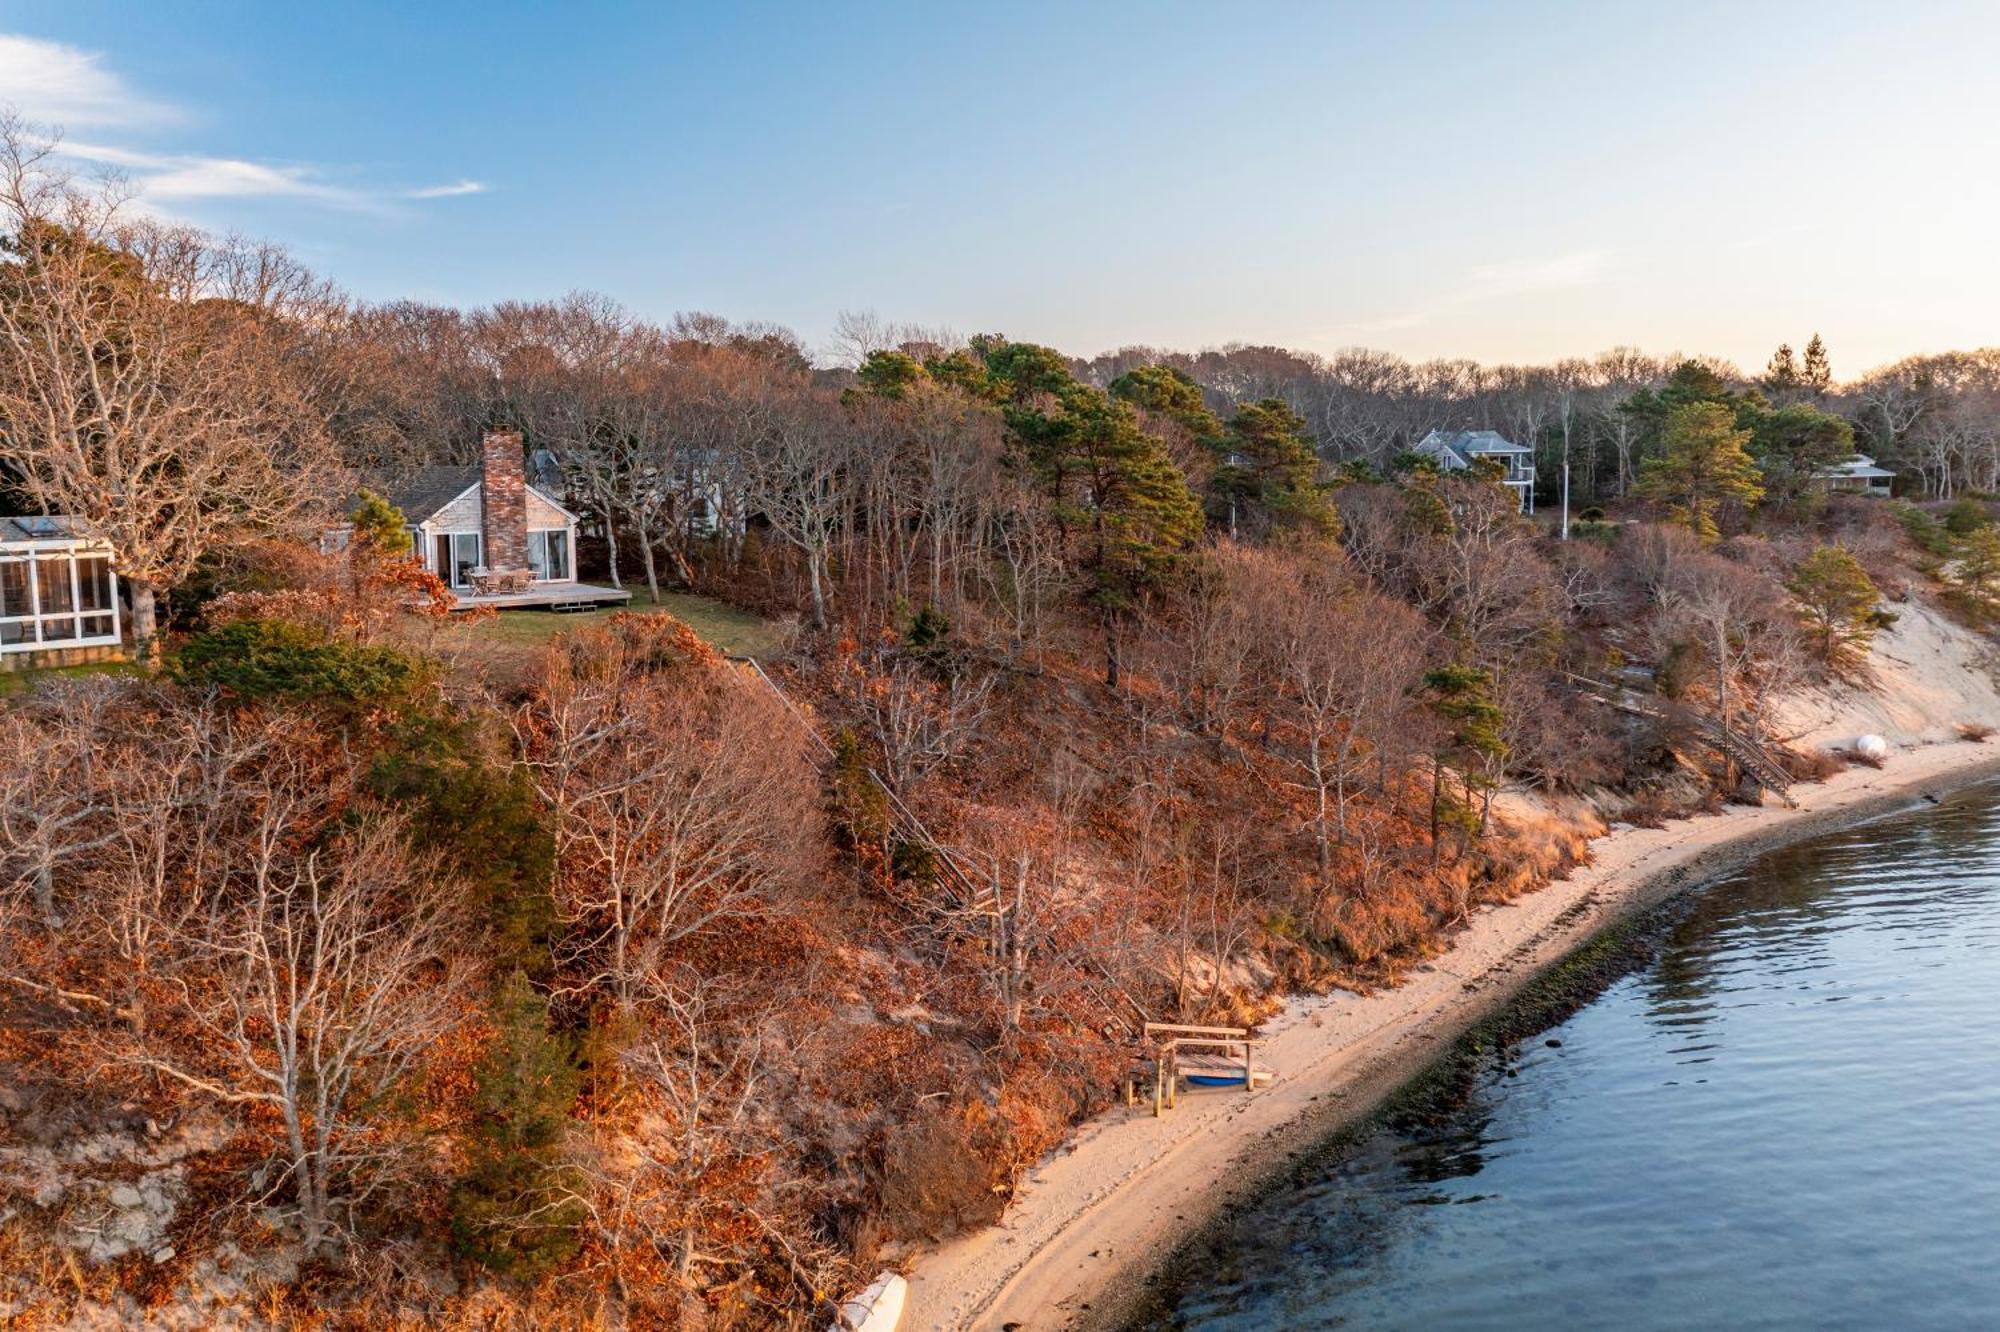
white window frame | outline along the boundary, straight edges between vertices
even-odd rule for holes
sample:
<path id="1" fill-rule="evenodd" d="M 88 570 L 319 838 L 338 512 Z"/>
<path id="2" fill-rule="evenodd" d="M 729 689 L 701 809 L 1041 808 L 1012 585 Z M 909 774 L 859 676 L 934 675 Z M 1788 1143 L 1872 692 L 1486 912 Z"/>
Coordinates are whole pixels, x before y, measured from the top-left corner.
<path id="1" fill-rule="evenodd" d="M 29 631 L 20 642 L 0 641 L 0 653 L 18 653 L 120 645 L 122 641 L 122 620 L 118 592 L 118 580 L 110 549 L 102 543 L 67 540 L 0 542 L 0 563 L 21 563 L 26 569 L 30 612 L 23 614 L 0 614 L 0 624 L 27 626 Z M 69 610 L 43 612 L 41 600 L 41 562 L 52 559 L 64 561 L 68 576 Z M 104 560 L 108 606 L 100 609 L 83 609 L 79 562 L 88 559 Z M 110 629 L 104 633 L 85 633 L 84 620 L 109 615 Z M 69 637 L 53 638 L 46 633 L 48 625 L 66 621 L 72 631 Z"/>
<path id="2" fill-rule="evenodd" d="M 528 560 L 530 567 L 535 566 L 534 547 L 539 537 L 543 546 L 543 563 L 546 568 L 547 561 L 546 554 L 547 537 L 552 534 L 562 534 L 565 538 L 565 568 L 560 575 L 538 578 L 532 581 L 544 583 L 558 583 L 574 581 L 575 563 L 575 532 L 573 526 L 530 529 L 527 534 Z"/>
<path id="3" fill-rule="evenodd" d="M 472 563 L 472 569 L 483 569 L 485 556 L 483 533 L 476 530 L 451 529 L 430 533 L 426 558 L 435 561 L 437 540 L 443 538 L 447 540 L 451 556 L 447 566 L 431 570 L 449 587 L 455 590 L 463 590 L 471 587 L 469 582 L 461 583 L 456 580 L 457 556 L 457 543 L 460 538 L 471 538 L 475 543 L 477 552 Z"/>

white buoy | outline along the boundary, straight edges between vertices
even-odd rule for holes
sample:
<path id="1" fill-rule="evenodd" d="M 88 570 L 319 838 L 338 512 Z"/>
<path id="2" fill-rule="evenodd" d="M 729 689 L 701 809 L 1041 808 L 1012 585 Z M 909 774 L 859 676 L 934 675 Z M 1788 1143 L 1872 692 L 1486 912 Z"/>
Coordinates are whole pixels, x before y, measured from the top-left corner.
<path id="1" fill-rule="evenodd" d="M 1876 734 L 1865 734 L 1855 740 L 1853 747 L 1854 752 L 1865 759 L 1876 761 L 1886 758 L 1889 746 L 1883 736 Z"/>

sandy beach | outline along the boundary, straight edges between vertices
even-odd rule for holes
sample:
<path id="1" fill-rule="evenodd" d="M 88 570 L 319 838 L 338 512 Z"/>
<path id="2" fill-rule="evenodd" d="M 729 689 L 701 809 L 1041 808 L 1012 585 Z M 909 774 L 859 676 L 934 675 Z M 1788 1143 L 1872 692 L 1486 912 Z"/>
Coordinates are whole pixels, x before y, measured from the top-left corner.
<path id="1" fill-rule="evenodd" d="M 1149 1107 L 1115 1108 L 1082 1127 L 1075 1138 L 1028 1173 L 1001 1223 L 921 1256 L 911 1272 L 907 1329 L 1041 1331 L 1115 1325 L 1151 1269 L 1217 1211 L 1255 1191 L 1293 1155 L 1366 1114 L 1469 1027 L 1508 1001 L 1522 985 L 1628 911 L 1644 907 L 1771 849 L 2000 774 L 2000 740 L 1983 744 L 1952 738 L 1954 721 L 2000 721 L 2000 699 L 1976 641 L 1919 611 L 1878 644 L 1876 689 L 1797 700 L 1793 730 L 1799 744 L 1833 744 L 1861 731 L 1880 731 L 1896 746 L 1883 768 L 1851 767 L 1818 784 L 1793 788 L 1796 805 L 1735 806 L 1654 829 L 1618 827 L 1593 843 L 1593 860 L 1569 878 L 1477 915 L 1442 955 L 1392 990 L 1297 999 L 1264 1028 L 1260 1059 L 1278 1071 L 1274 1083 L 1252 1094 L 1232 1089 L 1186 1094 L 1175 1111 L 1155 1120 Z"/>

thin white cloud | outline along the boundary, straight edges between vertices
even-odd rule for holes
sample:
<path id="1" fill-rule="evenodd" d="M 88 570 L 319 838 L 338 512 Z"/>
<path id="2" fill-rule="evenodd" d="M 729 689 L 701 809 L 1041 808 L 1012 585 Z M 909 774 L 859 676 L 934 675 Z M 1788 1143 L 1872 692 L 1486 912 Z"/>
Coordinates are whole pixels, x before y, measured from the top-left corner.
<path id="1" fill-rule="evenodd" d="M 465 178 L 453 183 L 430 186 L 407 191 L 404 197 L 412 199 L 432 199 L 482 194 L 487 192 L 488 186 L 482 182 Z"/>
<path id="2" fill-rule="evenodd" d="M 126 127 L 173 122 L 181 117 L 176 109 L 137 94 L 103 64 L 102 54 L 66 44 L 21 35 L 0 33 L 0 99 L 29 120 L 73 127 Z"/>
<path id="3" fill-rule="evenodd" d="M 317 168 L 296 164 L 272 164 L 188 154 L 148 153 L 105 144 L 64 142 L 59 149 L 66 156 L 115 168 L 127 175 L 141 201 L 156 201 L 231 198 L 292 198 L 314 200 L 342 207 L 367 208 L 377 203 L 370 194 L 321 180 Z"/>
<path id="4" fill-rule="evenodd" d="M 1402 330 L 1426 324 L 1430 317 L 1425 311 L 1409 311 L 1378 318 L 1353 321 L 1332 325 L 1333 329 L 1347 335 L 1359 334 L 1369 335 Z"/>
<path id="5" fill-rule="evenodd" d="M 182 159 L 170 169 L 140 178 L 141 193 L 158 199 L 186 199 L 240 197 L 290 197 L 312 199 L 355 207 L 367 202 L 366 195 L 313 180 L 310 167 L 274 166 L 241 160 L 198 157 Z"/>
<path id="6" fill-rule="evenodd" d="M 1342 336 L 1373 336 L 1435 324 L 1456 308 L 1487 301 L 1521 297 L 1549 291 L 1585 286 L 1597 281 L 1614 266 L 1617 256 L 1611 249 L 1592 248 L 1542 259 L 1480 266 L 1472 270 L 1464 286 L 1430 305 L 1332 326 Z"/>
<path id="7" fill-rule="evenodd" d="M 1592 248 L 1540 260 L 1483 266 L 1475 269 L 1463 300 L 1485 300 L 1587 285 L 1599 279 L 1612 264 L 1614 252 L 1601 248 Z"/>
<path id="8" fill-rule="evenodd" d="M 196 153 L 140 150 L 112 142 L 66 140 L 57 149 L 65 157 L 118 171 L 131 183 L 135 203 L 159 213 L 191 200 L 290 199 L 344 209 L 379 211 L 391 208 L 394 200 L 425 200 L 485 193 L 487 185 L 470 179 L 417 188 L 359 187 L 330 179 L 327 167 L 305 162 L 269 162 Z M 102 55 L 65 44 L 0 32 L 0 107 L 11 107 L 29 121 L 62 129 L 129 130 L 160 127 L 185 119 L 176 108 L 141 97 L 103 63 Z"/>

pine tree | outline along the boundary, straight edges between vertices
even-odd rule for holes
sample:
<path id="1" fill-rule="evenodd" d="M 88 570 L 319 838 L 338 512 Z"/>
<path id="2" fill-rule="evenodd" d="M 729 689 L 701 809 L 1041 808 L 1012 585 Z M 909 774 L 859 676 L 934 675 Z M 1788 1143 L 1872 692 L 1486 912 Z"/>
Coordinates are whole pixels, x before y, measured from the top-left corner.
<path id="1" fill-rule="evenodd" d="M 1800 564 L 1786 583 L 1814 640 L 1820 645 L 1822 660 L 1829 668 L 1866 653 L 1875 631 L 1880 592 L 1853 554 L 1838 545 L 1820 546 Z"/>
<path id="2" fill-rule="evenodd" d="M 1089 582 L 1087 597 L 1098 613 L 1106 641 L 1106 684 L 1115 688 L 1121 671 L 1121 632 L 1125 621 L 1149 594 L 1173 583 L 1188 568 L 1188 555 L 1202 533 L 1202 514 L 1191 490 L 1157 438 L 1142 431 L 1130 407 L 1108 402 L 1085 411 L 1083 428 L 1076 433 L 1075 472 L 1080 479 L 1073 502 L 1082 539 L 1079 562 Z"/>
<path id="3" fill-rule="evenodd" d="M 1139 408 L 1166 416 L 1185 428 L 1199 441 L 1212 447 L 1220 442 L 1223 432 L 1220 420 L 1207 405 L 1202 389 L 1191 376 L 1175 367 L 1158 364 L 1136 368 L 1114 379 L 1109 387 L 1110 394 Z"/>
<path id="4" fill-rule="evenodd" d="M 907 396 L 909 390 L 929 377 L 926 367 L 914 357 L 899 351 L 875 351 L 868 354 L 856 372 L 856 381 L 860 388 L 881 397 L 898 400 Z"/>
<path id="5" fill-rule="evenodd" d="M 1432 711 L 1448 724 L 1441 747 L 1434 759 L 1431 825 L 1433 863 L 1437 860 L 1439 834 L 1446 804 L 1441 773 L 1448 766 L 1459 771 L 1467 799 L 1461 812 L 1469 816 L 1474 791 L 1485 792 L 1477 825 L 1483 833 L 1496 772 L 1510 751 L 1502 732 L 1504 714 L 1492 696 L 1494 680 L 1490 671 L 1456 663 L 1428 672 L 1425 677 Z"/>
<path id="6" fill-rule="evenodd" d="M 1050 498 L 1054 514 L 1084 578 L 1084 595 L 1103 629 L 1107 685 L 1118 685 L 1123 627 L 1147 596 L 1172 584 L 1188 569 L 1191 551 L 1202 534 L 1202 512 L 1187 482 L 1160 439 L 1142 429 L 1133 406 L 1076 380 L 1062 354 L 1029 344 L 985 345 L 987 371 L 1001 388 L 1008 427 Z"/>
<path id="7" fill-rule="evenodd" d="M 1677 364 L 1661 388 L 1638 388 L 1620 405 L 1619 411 L 1634 423 L 1638 436 L 1638 452 L 1641 457 L 1657 455 L 1668 419 L 1675 409 L 1694 403 L 1713 403 L 1726 407 L 1734 414 L 1765 403 L 1763 397 L 1753 390 L 1737 390 L 1713 367 L 1700 361 L 1685 360 Z"/>
<path id="8" fill-rule="evenodd" d="M 1819 334 L 1815 332 L 1805 348 L 1802 383 L 1816 395 L 1822 395 L 1832 387 L 1832 376 L 1830 362 L 1825 345 Z"/>
<path id="9" fill-rule="evenodd" d="M 1340 535 L 1340 520 L 1329 485 L 1321 479 L 1321 461 L 1307 436 L 1305 422 L 1282 400 L 1270 398 L 1241 406 L 1230 422 L 1224 461 L 1211 482 L 1211 507 L 1220 506 L 1233 536 L 1242 528 L 1253 537 L 1334 540 Z"/>
<path id="10" fill-rule="evenodd" d="M 1990 618 L 2000 611 L 2000 527 L 1988 525 L 1974 529 L 1962 540 L 1957 561 L 1949 577 L 1952 589 L 1967 607 L 1980 616 Z"/>
<path id="11" fill-rule="evenodd" d="M 1788 343 L 1781 343 L 1771 358 L 1761 382 L 1766 389 L 1776 394 L 1796 390 L 1802 383 L 1801 373 L 1793 350 Z"/>
<path id="12" fill-rule="evenodd" d="M 1749 448 L 1761 470 L 1767 503 L 1796 510 L 1808 509 L 1823 496 L 1824 486 L 1815 484 L 1824 472 L 1855 455 L 1854 430 L 1846 419 L 1802 402 L 1773 409 L 1759 406 L 1739 409 L 1736 420 L 1752 432 Z"/>
<path id="13" fill-rule="evenodd" d="M 577 1229 L 583 1219 L 582 1205 L 572 1200 L 564 1155 L 570 1109 L 581 1085 L 568 1040 L 550 1032 L 546 1001 L 517 970 L 502 983 L 492 1005 L 492 1035 L 476 1075 L 473 1123 L 468 1133 L 465 1166 L 451 1196 L 451 1229 L 456 1248 L 466 1257 L 507 1276 L 534 1276 L 564 1263 L 578 1248 Z"/>
<path id="14" fill-rule="evenodd" d="M 1667 505 L 1672 520 L 1687 526 L 1707 542 L 1720 535 L 1715 515 L 1726 502 L 1754 506 L 1764 493 L 1757 464 L 1745 448 L 1752 436 L 1749 430 L 1737 429 L 1732 410 L 1718 403 L 1692 403 L 1673 409 L 1666 418 L 1662 456 L 1645 460 L 1636 493 Z"/>
<path id="15" fill-rule="evenodd" d="M 1449 505 L 1437 491 L 1438 479 L 1433 475 L 1424 475 L 1413 481 L 1403 492 L 1403 522 L 1410 531 L 1433 537 L 1450 537 L 1456 530 L 1456 520 Z"/>
<path id="16" fill-rule="evenodd" d="M 406 556 L 410 553 L 412 540 L 408 523 L 402 512 L 384 497 L 364 487 L 357 493 L 357 501 L 349 516 L 351 528 L 351 550 L 382 556 Z"/>

